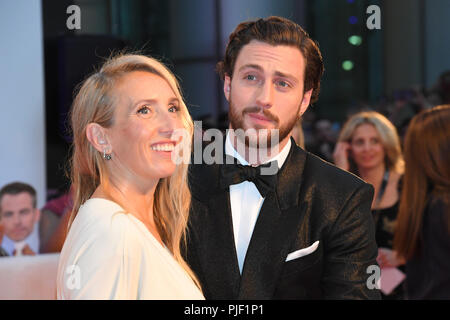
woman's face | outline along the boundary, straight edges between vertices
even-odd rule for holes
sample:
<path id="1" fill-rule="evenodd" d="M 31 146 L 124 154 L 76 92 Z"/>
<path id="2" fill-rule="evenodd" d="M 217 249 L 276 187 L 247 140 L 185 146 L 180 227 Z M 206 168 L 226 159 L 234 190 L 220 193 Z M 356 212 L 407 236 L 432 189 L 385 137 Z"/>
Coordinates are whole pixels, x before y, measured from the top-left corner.
<path id="1" fill-rule="evenodd" d="M 111 174 L 135 183 L 148 183 L 157 179 L 167 177 L 174 173 L 176 166 L 171 157 L 173 149 L 180 139 L 172 136 L 175 130 L 183 128 L 180 102 L 167 82 L 160 76 L 148 72 L 136 71 L 125 75 L 114 89 L 115 101 L 114 124 L 106 130 L 112 147 Z"/>
<path id="2" fill-rule="evenodd" d="M 358 126 L 355 130 L 352 137 L 351 144 L 351 155 L 354 161 L 358 168 L 363 169 L 368 169 L 376 167 L 384 163 L 385 156 L 385 152 L 383 144 L 379 134 L 375 127 L 371 124 L 366 123 Z"/>

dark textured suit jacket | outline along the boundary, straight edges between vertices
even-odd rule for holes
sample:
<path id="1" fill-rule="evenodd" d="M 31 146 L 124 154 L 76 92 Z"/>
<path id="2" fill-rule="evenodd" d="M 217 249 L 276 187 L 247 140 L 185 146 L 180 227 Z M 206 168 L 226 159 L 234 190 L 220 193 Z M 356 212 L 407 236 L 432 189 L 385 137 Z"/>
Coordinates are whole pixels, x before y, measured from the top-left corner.
<path id="1" fill-rule="evenodd" d="M 377 249 L 370 209 L 373 196 L 373 188 L 355 176 L 337 168 L 298 147 L 293 140 L 291 150 L 283 166 L 278 173 L 278 184 L 275 192 L 270 193 L 263 202 L 248 248 L 241 277 L 239 270 L 233 231 L 229 190 L 220 187 L 220 165 L 190 165 L 189 179 L 192 195 L 191 213 L 189 219 L 188 242 L 186 259 L 200 280 L 206 299 L 378 299 L 380 294 L 377 289 L 370 290 L 366 285 L 369 275 L 366 271 L 368 266 L 376 264 Z M 319 247 L 311 254 L 285 262 L 288 253 L 310 246 L 319 240 Z"/>

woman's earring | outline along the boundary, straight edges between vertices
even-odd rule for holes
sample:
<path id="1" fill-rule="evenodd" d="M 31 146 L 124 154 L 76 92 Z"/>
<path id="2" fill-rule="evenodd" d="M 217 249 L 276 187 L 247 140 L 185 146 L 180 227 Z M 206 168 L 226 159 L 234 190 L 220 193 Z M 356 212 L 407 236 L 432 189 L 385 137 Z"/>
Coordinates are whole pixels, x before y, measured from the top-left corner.
<path id="1" fill-rule="evenodd" d="M 103 151 L 103 156 L 105 160 L 111 160 L 112 156 L 111 158 L 111 154 L 107 154 L 106 151 L 106 147 Z"/>

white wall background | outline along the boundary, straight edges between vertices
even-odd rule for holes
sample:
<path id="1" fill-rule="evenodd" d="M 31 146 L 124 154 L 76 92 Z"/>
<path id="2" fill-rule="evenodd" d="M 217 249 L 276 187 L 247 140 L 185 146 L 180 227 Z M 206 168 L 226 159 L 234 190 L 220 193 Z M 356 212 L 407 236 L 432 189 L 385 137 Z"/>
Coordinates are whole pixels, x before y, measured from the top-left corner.
<path id="1" fill-rule="evenodd" d="M 46 193 L 45 134 L 44 80 L 43 61 L 43 43 L 41 5 L 41 0 L 20 0 L 8 1 L 0 0 L 0 7 L 0 125 L 0 186 L 13 181 L 20 181 L 28 183 L 37 189 L 38 196 L 38 207 L 44 206 Z"/>

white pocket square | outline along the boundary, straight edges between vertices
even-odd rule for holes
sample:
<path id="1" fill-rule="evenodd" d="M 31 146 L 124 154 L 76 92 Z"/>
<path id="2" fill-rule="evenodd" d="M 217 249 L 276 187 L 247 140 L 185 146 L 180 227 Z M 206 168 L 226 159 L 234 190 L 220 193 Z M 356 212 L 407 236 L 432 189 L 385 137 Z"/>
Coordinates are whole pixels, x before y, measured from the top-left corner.
<path id="1" fill-rule="evenodd" d="M 315 241 L 311 246 L 298 250 L 295 251 L 289 254 L 288 255 L 285 261 L 286 262 L 302 257 L 308 255 L 312 253 L 317 249 L 319 245 L 319 241 Z"/>

